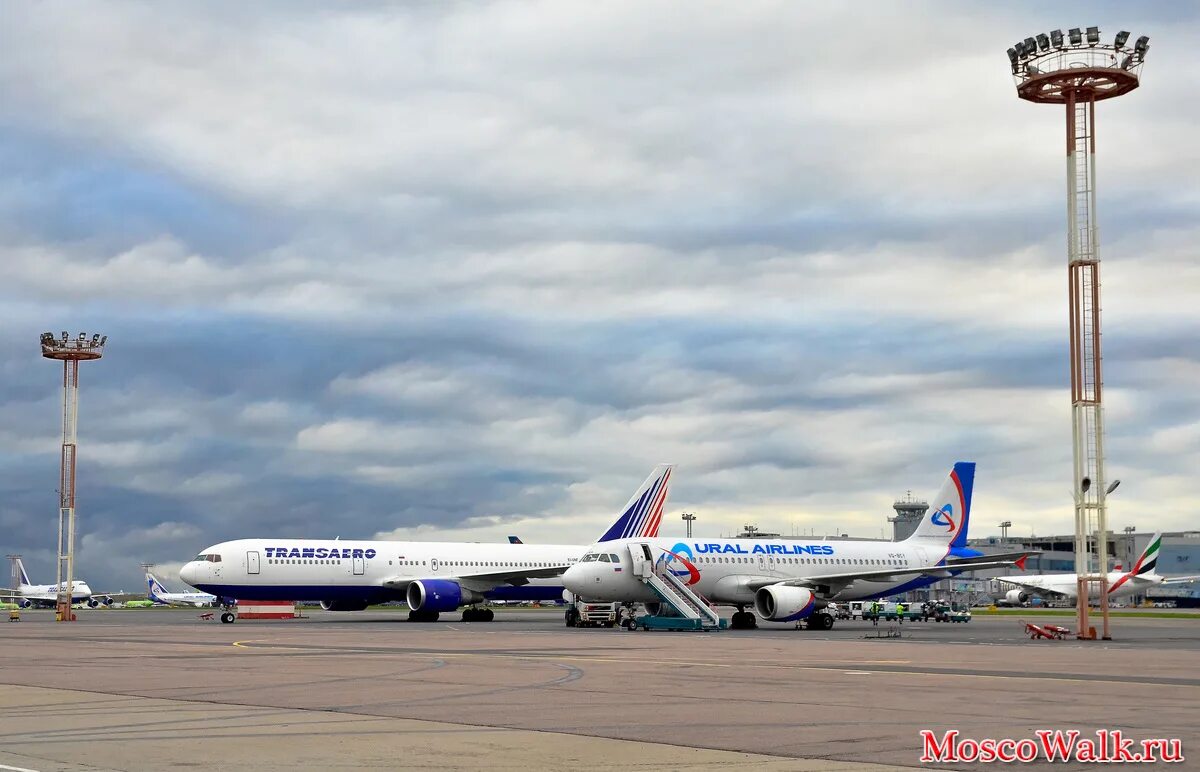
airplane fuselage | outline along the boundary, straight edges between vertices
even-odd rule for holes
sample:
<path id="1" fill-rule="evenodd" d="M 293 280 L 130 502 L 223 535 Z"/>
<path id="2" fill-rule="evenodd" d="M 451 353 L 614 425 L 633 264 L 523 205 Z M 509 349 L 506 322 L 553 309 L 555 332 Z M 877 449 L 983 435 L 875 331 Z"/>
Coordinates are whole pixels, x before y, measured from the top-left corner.
<path id="1" fill-rule="evenodd" d="M 17 587 L 18 604 L 42 607 L 54 607 L 57 601 L 60 585 L 36 585 L 22 584 Z M 88 602 L 92 596 L 92 592 L 85 581 L 73 581 L 72 586 L 72 602 Z"/>
<path id="2" fill-rule="evenodd" d="M 417 579 L 447 579 L 469 585 L 473 576 L 488 576 L 521 569 L 548 570 L 573 564 L 586 550 L 587 546 L 432 542 L 279 539 L 243 539 L 216 544 L 181 569 L 180 578 L 189 585 L 216 596 L 252 600 L 322 600 L 378 603 L 405 600 L 405 581 Z M 556 577 L 530 580 L 524 584 L 505 584 L 483 592 L 489 598 L 507 600 L 555 600 L 562 597 L 563 583 Z"/>
<path id="3" fill-rule="evenodd" d="M 765 580 L 811 579 L 818 585 L 820 577 L 893 568 L 898 572 L 924 566 L 934 566 L 948 555 L 948 546 L 909 542 L 772 540 L 658 539 L 617 540 L 592 546 L 591 550 L 608 556 L 610 562 L 592 561 L 575 565 L 564 579 L 568 589 L 587 599 L 629 602 L 655 602 L 659 597 L 632 572 L 629 544 L 649 544 L 656 561 L 664 562 L 671 571 L 691 584 L 691 589 L 716 604 L 739 605 L 754 603 L 754 588 Z M 945 577 L 938 576 L 913 578 L 911 574 L 894 579 L 856 580 L 827 597 L 831 600 L 857 600 L 884 597 L 929 585 Z"/>
<path id="4" fill-rule="evenodd" d="M 1044 592 L 1048 595 L 1075 599 L 1078 595 L 1078 574 L 1073 573 L 999 577 L 997 580 L 1008 585 L 1021 588 L 1034 595 Z M 1108 595 L 1110 599 L 1130 596 L 1143 593 L 1148 589 L 1162 583 L 1164 577 L 1156 574 L 1137 576 L 1130 576 L 1127 572 L 1117 571 L 1107 573 Z"/>

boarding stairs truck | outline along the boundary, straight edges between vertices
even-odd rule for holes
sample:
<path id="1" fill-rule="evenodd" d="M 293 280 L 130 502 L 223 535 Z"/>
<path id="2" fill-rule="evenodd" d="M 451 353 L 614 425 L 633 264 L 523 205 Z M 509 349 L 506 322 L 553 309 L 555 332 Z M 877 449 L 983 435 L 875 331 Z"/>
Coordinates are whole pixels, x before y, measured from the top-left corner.
<path id="1" fill-rule="evenodd" d="M 724 629 L 727 624 L 703 597 L 694 592 L 682 578 L 674 574 L 665 564 L 657 569 L 648 544 L 636 543 L 629 546 L 632 562 L 633 574 L 648 586 L 660 600 L 657 611 L 633 618 L 629 623 L 630 629 L 686 630 L 707 631 Z"/>

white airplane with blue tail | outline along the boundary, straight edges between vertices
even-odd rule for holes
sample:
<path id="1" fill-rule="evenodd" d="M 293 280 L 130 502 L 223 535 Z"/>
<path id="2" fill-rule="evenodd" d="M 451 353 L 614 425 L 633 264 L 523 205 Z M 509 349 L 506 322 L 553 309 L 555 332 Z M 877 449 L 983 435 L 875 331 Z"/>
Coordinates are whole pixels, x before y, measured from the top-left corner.
<path id="1" fill-rule="evenodd" d="M 493 611 L 478 606 L 488 601 L 561 601 L 564 589 L 560 576 L 588 550 L 586 545 L 497 544 L 450 542 L 326 540 L 274 538 L 227 541 L 207 548 L 180 569 L 180 580 L 221 600 L 223 623 L 236 619 L 232 600 L 316 600 L 327 611 L 360 611 L 370 605 L 392 601 L 407 602 L 410 621 L 430 622 L 465 605 L 463 621 L 492 621 Z M 672 465 L 659 465 L 639 488 L 604 535 L 650 538 L 657 534 L 669 488 Z"/>
<path id="2" fill-rule="evenodd" d="M 808 628 L 831 629 L 834 616 L 822 610 L 831 602 L 889 597 L 971 570 L 1022 565 L 1027 552 L 985 556 L 966 546 L 975 464 L 961 461 L 955 465 L 921 523 L 908 539 L 898 542 L 854 540 L 816 541 L 797 539 L 690 539 L 604 538 L 562 576 L 566 588 L 585 600 L 648 604 L 648 608 L 676 604 L 678 613 L 710 618 L 716 624 L 712 605 L 736 606 L 730 627 L 746 629 L 757 625 L 752 608 L 767 622 L 804 622 Z"/>

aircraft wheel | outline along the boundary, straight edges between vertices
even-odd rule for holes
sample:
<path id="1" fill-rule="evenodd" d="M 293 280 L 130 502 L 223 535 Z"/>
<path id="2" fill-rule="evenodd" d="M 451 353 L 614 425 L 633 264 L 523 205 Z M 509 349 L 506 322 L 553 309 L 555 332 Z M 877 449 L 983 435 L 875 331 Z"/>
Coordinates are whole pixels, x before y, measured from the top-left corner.
<path id="1" fill-rule="evenodd" d="M 492 609 L 483 609 L 481 615 L 480 621 L 486 622 L 490 622 L 494 620 L 494 613 Z"/>
<path id="2" fill-rule="evenodd" d="M 222 613 L 220 618 L 222 623 L 229 624 L 234 622 L 236 617 L 233 613 L 227 611 Z"/>

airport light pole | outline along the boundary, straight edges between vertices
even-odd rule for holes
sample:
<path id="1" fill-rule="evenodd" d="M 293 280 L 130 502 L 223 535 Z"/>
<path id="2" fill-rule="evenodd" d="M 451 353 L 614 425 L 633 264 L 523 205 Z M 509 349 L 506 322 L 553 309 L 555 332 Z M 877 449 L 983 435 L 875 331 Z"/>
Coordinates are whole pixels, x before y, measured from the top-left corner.
<path id="1" fill-rule="evenodd" d="M 64 330 L 58 339 L 49 331 L 40 336 L 42 357 L 63 362 L 63 431 L 60 462 L 59 509 L 56 605 L 58 621 L 73 621 L 72 607 L 75 533 L 75 500 L 79 362 L 97 360 L 102 357 L 107 337 L 95 333 L 90 338 L 82 331 L 72 340 Z"/>
<path id="2" fill-rule="evenodd" d="M 1012 527 L 1012 522 L 1008 520 L 999 523 L 999 527 L 1001 531 L 1001 538 L 1002 544 L 1007 543 L 1008 539 L 1008 529 Z"/>
<path id="3" fill-rule="evenodd" d="M 1071 28 L 1065 37 L 1061 29 L 1025 38 L 1006 51 L 1019 98 L 1032 102 L 1065 105 L 1067 181 L 1069 338 L 1072 408 L 1073 464 L 1072 487 L 1074 499 L 1078 638 L 1094 639 L 1096 635 L 1088 620 L 1088 598 L 1094 584 L 1103 620 L 1103 639 L 1110 639 L 1107 578 L 1107 522 L 1102 391 L 1099 262 L 1096 216 L 1095 102 L 1129 93 L 1140 85 L 1140 73 L 1149 45 L 1149 37 L 1141 36 L 1129 47 L 1130 32 L 1120 31 L 1110 44 L 1101 44 L 1099 27 Z"/>
<path id="4" fill-rule="evenodd" d="M 686 538 L 692 538 L 693 527 L 693 523 L 696 519 L 696 515 L 692 513 L 682 513 L 681 518 L 686 523 Z"/>

